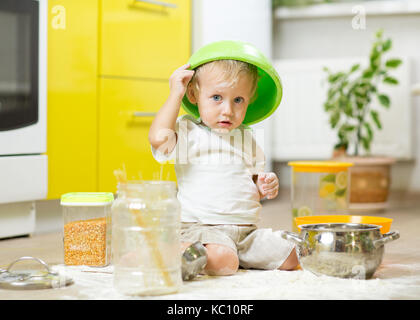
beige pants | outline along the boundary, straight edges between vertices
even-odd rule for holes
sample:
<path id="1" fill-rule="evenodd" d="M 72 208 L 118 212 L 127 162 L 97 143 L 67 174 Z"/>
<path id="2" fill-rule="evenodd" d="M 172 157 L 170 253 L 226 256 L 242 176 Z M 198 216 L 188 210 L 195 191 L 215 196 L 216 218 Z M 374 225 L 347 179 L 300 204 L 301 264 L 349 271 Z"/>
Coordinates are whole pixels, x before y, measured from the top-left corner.
<path id="1" fill-rule="evenodd" d="M 181 241 L 192 243 L 198 241 L 204 244 L 218 244 L 227 246 L 231 248 L 237 253 L 239 260 L 239 265 L 244 268 L 251 269 L 260 269 L 271 270 L 278 269 L 288 257 L 294 247 L 293 243 L 285 240 L 281 237 L 282 231 L 272 231 L 272 229 L 258 229 L 255 225 L 251 226 L 225 225 L 206 225 L 194 223 L 182 223 L 181 234 Z"/>

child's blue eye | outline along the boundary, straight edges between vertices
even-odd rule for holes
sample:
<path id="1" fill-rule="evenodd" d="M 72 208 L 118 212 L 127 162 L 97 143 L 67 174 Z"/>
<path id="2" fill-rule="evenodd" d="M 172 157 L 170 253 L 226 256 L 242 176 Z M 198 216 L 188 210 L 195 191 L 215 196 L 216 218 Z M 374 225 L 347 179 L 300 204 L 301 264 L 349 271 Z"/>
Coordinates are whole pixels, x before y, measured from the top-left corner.
<path id="1" fill-rule="evenodd" d="M 221 96 L 219 95 L 216 95 L 212 96 L 212 99 L 215 101 L 220 101 L 221 100 Z"/>
<path id="2" fill-rule="evenodd" d="M 236 97 L 234 100 L 235 103 L 241 103 L 245 100 L 241 97 Z"/>

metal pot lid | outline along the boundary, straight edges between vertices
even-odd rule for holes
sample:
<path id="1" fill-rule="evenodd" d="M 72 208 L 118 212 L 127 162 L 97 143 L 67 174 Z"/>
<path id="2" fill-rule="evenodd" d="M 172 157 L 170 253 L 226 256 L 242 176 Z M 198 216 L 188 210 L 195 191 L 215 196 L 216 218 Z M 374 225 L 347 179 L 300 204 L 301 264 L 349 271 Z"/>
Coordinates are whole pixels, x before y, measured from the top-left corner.
<path id="1" fill-rule="evenodd" d="M 50 267 L 42 259 L 26 256 L 18 259 L 9 264 L 6 270 L 0 269 L 0 289 L 25 290 L 32 290 L 64 287 L 74 283 L 72 279 L 55 272 L 51 271 Z M 42 270 L 28 270 L 16 272 L 11 271 L 13 265 L 20 261 L 24 261 L 25 260 L 35 260 L 45 267 L 46 271 Z"/>

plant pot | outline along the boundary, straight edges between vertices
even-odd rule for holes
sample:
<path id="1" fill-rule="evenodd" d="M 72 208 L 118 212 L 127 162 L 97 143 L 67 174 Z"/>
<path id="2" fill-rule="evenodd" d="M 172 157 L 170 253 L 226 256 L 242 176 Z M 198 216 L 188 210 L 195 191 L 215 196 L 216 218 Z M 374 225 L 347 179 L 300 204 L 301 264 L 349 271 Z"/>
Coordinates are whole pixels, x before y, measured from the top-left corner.
<path id="1" fill-rule="evenodd" d="M 350 168 L 350 192 L 349 209 L 352 211 L 379 211 L 385 209 L 387 206 L 391 182 L 391 167 L 395 160 L 395 158 L 378 156 L 374 157 L 358 156 L 353 157 L 349 156 L 343 156 L 333 159 L 340 161 L 351 162 L 355 165 Z"/>

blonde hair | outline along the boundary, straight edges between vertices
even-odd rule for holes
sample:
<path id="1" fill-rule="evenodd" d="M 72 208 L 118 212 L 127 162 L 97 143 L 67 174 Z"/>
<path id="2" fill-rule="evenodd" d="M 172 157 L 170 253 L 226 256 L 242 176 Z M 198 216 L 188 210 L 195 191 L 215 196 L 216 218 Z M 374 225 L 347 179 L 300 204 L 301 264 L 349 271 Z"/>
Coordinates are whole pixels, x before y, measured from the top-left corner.
<path id="1" fill-rule="evenodd" d="M 205 70 L 211 71 L 217 67 L 222 70 L 223 70 L 220 74 L 221 79 L 227 82 L 228 86 L 233 86 L 237 82 L 240 75 L 244 74 L 250 76 L 252 82 L 251 95 L 251 101 L 254 101 L 256 97 L 256 91 L 259 78 L 258 73 L 258 68 L 251 64 L 242 61 L 227 59 L 223 60 L 218 60 L 209 62 L 199 66 L 195 70 L 195 72 L 190 82 L 193 89 L 197 92 L 200 90 L 199 83 L 199 78 L 201 73 Z"/>

